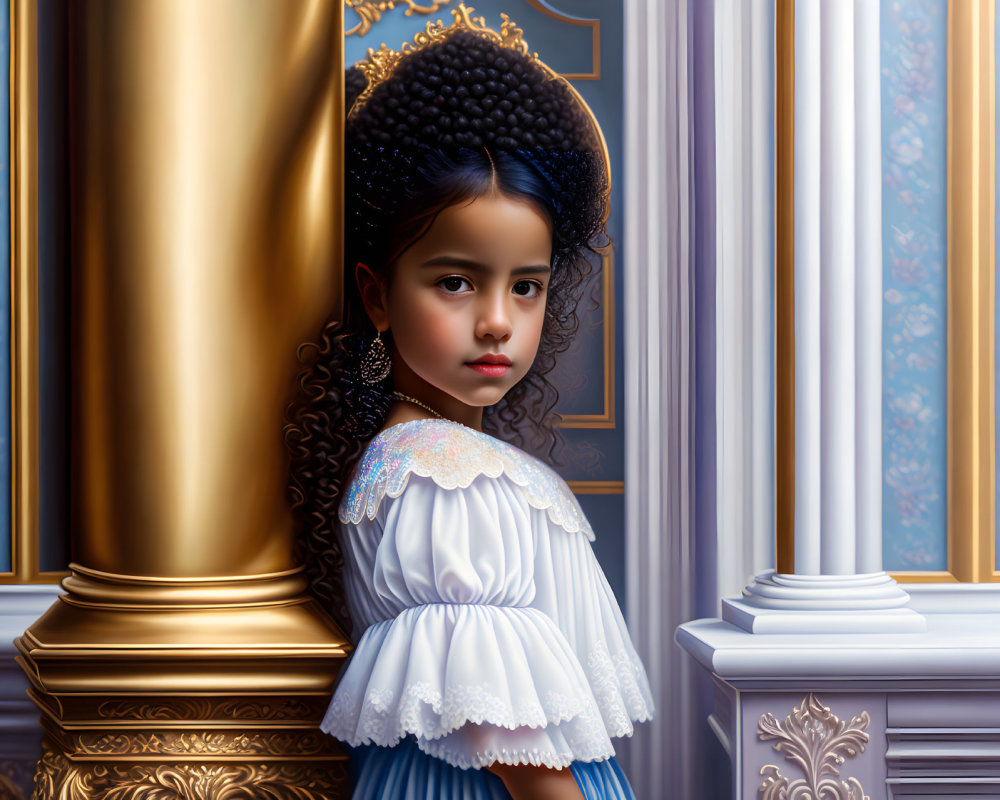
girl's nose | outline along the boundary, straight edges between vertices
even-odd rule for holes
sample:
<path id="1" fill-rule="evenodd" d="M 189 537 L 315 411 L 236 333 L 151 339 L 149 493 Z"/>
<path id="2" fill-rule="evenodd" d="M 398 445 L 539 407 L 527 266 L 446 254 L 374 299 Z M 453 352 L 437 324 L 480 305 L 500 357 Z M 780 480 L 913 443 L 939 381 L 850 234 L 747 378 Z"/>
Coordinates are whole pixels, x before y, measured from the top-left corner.
<path id="1" fill-rule="evenodd" d="M 512 335 L 512 324 L 506 298 L 502 296 L 488 296 L 483 297 L 483 302 L 479 312 L 475 331 L 477 338 L 493 338 L 499 341 L 506 341 Z"/>

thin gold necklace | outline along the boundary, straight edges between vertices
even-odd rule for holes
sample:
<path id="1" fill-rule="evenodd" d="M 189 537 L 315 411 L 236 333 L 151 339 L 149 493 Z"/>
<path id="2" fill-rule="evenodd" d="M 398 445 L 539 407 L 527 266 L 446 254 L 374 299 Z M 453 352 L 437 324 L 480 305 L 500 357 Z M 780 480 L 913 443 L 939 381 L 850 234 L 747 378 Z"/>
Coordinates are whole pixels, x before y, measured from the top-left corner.
<path id="1" fill-rule="evenodd" d="M 443 415 L 436 411 L 432 408 L 417 399 L 397 391 L 392 394 L 393 399 L 413 404 L 425 410 L 438 419 L 444 419 Z"/>

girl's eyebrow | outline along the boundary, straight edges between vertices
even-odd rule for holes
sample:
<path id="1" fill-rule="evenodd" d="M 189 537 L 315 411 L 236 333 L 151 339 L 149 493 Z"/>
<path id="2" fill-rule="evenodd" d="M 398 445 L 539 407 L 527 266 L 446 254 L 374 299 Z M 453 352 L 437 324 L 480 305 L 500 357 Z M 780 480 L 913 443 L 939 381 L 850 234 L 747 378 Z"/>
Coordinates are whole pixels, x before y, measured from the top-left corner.
<path id="1" fill-rule="evenodd" d="M 455 267 L 475 272 L 492 272 L 493 268 L 472 260 L 459 257 L 447 256 L 436 256 L 423 263 L 421 267 Z M 546 264 L 517 267 L 510 272 L 514 275 L 534 274 L 551 274 L 551 266 Z"/>

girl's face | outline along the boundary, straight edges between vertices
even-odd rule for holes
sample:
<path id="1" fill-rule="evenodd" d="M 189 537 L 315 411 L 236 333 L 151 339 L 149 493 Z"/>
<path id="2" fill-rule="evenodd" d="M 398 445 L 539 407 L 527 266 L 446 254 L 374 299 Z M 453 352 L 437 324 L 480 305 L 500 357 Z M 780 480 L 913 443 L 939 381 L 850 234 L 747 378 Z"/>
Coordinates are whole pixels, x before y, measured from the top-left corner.
<path id="1" fill-rule="evenodd" d="M 367 306 L 377 328 L 390 330 L 394 341 L 393 378 L 395 389 L 419 399 L 446 416 L 480 428 L 482 408 L 497 403 L 528 371 L 534 359 L 542 331 L 551 266 L 552 230 L 550 223 L 532 204 L 496 192 L 442 210 L 425 234 L 401 255 L 393 267 L 388 286 L 379 286 L 378 307 Z"/>

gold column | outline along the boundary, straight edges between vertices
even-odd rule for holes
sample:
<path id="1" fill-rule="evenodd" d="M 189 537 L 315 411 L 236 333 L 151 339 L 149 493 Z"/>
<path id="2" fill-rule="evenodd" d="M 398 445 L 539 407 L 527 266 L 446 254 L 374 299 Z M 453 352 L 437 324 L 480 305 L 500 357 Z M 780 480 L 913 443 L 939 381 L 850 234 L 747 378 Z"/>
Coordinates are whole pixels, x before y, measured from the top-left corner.
<path id="1" fill-rule="evenodd" d="M 305 581 L 291 557 L 293 528 L 285 497 L 286 469 L 281 433 L 283 408 L 293 390 L 296 345 L 314 336 L 339 297 L 343 20 L 340 0 L 76 0 L 71 7 L 70 156 L 71 170 L 72 535 L 74 559 L 63 596 L 17 643 L 46 727 L 46 752 L 38 772 L 38 797 L 89 798 L 191 797 L 336 797 L 345 789 L 346 770 L 333 741 L 316 730 L 346 648 L 343 636 L 305 594 Z"/>
<path id="2" fill-rule="evenodd" d="M 947 178 L 948 272 L 947 344 L 948 404 L 947 448 L 949 572 L 959 581 L 989 581 L 994 573 L 995 513 L 994 484 L 994 201 L 994 117 L 995 113 L 994 62 L 994 4 L 992 0 L 950 0 L 948 8 L 948 174 Z"/>

